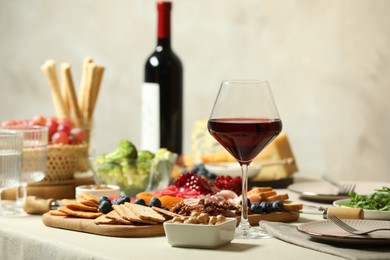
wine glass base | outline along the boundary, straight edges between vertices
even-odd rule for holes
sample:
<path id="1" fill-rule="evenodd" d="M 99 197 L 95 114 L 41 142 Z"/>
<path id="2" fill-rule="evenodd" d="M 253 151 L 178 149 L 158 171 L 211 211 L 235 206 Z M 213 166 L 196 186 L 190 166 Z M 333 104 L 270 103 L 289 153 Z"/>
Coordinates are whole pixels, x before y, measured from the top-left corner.
<path id="1" fill-rule="evenodd" d="M 266 231 L 251 227 L 247 228 L 243 228 L 237 227 L 236 229 L 234 238 L 237 239 L 256 239 L 271 238 L 272 236 L 271 234 Z"/>

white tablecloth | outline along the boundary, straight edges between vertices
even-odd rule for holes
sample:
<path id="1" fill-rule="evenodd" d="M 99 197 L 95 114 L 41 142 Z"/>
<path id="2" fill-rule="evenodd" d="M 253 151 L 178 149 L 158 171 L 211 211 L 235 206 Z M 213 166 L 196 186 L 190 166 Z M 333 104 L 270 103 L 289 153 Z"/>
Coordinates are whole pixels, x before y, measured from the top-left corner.
<path id="1" fill-rule="evenodd" d="M 0 217 L 0 259 L 100 259 L 151 259 L 156 260 L 171 259 L 184 259 L 188 260 L 213 259 L 233 260 L 242 259 L 300 259 L 313 259 L 320 260 L 341 259 L 340 257 L 316 251 L 291 244 L 275 238 L 248 240 L 234 240 L 227 246 L 215 249 L 199 249 L 175 248 L 168 245 L 166 237 L 136 238 L 123 238 L 109 237 L 48 227 L 43 224 L 40 216 L 25 215 L 16 217 L 6 216 Z M 313 220 L 322 220 L 321 216 L 302 214 L 297 224 Z M 292 200 L 298 200 L 297 196 L 288 191 Z M 287 190 L 279 190 L 281 194 Z"/>

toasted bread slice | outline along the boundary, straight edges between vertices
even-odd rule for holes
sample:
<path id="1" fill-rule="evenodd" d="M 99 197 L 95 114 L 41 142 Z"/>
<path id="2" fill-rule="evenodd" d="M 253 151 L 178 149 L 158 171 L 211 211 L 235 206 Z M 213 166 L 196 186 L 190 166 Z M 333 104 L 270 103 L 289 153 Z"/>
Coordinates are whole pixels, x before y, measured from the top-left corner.
<path id="1" fill-rule="evenodd" d="M 292 212 L 298 212 L 303 209 L 303 204 L 298 202 L 288 202 L 290 203 L 285 203 L 283 204 L 284 208 L 285 211 Z"/>

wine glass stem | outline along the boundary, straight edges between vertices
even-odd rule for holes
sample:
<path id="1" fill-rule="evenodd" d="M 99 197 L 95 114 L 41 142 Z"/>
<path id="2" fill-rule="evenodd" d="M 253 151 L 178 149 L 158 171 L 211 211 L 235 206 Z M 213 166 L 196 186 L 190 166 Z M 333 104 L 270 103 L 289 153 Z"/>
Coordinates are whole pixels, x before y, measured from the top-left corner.
<path id="1" fill-rule="evenodd" d="M 242 209 L 241 218 L 239 226 L 240 226 L 243 228 L 250 228 L 250 224 L 248 220 L 248 205 L 247 200 L 248 180 L 247 175 L 249 164 L 241 164 L 242 176 Z"/>

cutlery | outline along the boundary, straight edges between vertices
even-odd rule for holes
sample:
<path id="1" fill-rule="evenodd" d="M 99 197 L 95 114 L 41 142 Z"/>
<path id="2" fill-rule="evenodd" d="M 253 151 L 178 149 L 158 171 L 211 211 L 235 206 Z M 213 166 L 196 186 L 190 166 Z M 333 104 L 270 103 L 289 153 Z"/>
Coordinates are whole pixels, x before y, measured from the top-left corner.
<path id="1" fill-rule="evenodd" d="M 354 191 L 356 186 L 355 184 L 350 183 L 340 184 L 330 178 L 330 177 L 323 175 L 322 178 L 326 181 L 333 185 L 334 186 L 338 188 L 338 193 L 337 195 L 341 196 L 345 196 L 349 195 L 349 193 Z"/>
<path id="2" fill-rule="evenodd" d="M 328 220 L 329 219 L 338 226 L 348 232 L 357 235 L 364 235 L 368 234 L 372 232 L 384 230 L 389 230 L 390 232 L 390 228 L 377 228 L 369 230 L 358 230 L 351 226 L 346 223 L 336 216 L 334 215 L 330 215 L 332 216 L 328 216 Z"/>

